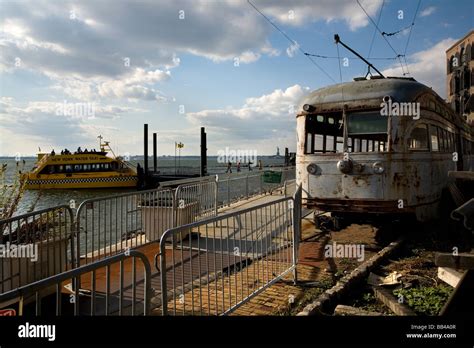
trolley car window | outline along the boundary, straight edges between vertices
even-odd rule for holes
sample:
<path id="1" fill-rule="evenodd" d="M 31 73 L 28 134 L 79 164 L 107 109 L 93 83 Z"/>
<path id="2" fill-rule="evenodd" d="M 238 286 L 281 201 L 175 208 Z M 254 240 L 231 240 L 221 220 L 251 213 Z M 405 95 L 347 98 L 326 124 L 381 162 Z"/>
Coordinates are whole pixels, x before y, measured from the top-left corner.
<path id="1" fill-rule="evenodd" d="M 331 151 L 333 152 L 335 149 L 335 141 L 334 143 L 335 137 L 331 135 L 326 135 L 326 150 Z"/>
<path id="2" fill-rule="evenodd" d="M 374 152 L 387 151 L 387 130 L 388 118 L 380 115 L 380 112 L 362 112 L 348 115 L 348 133 L 347 146 L 349 152 Z M 343 151 L 343 139 L 342 114 L 331 114 L 329 115 L 307 115 L 305 125 L 306 134 L 305 153 L 309 154 L 316 153 L 334 153 Z"/>
<path id="3" fill-rule="evenodd" d="M 336 151 L 339 152 L 343 152 L 343 137 L 339 136 L 337 137 L 336 146 Z"/>
<path id="4" fill-rule="evenodd" d="M 348 133 L 352 135 L 359 134 L 378 134 L 387 133 L 387 125 L 388 117 L 380 115 L 380 112 L 371 112 L 369 113 L 356 113 L 348 115 Z"/>
<path id="5" fill-rule="evenodd" d="M 305 131 L 306 129 L 306 139 L 305 150 L 307 154 L 316 153 L 324 153 L 329 152 L 333 153 L 337 151 L 342 151 L 342 143 L 343 129 L 340 124 L 341 116 L 336 114 L 332 115 L 308 115 L 306 118 Z"/>
<path id="6" fill-rule="evenodd" d="M 439 145 L 439 149 L 441 152 L 445 151 L 445 142 L 444 144 L 445 139 L 444 134 L 444 130 L 438 127 L 437 126 L 438 134 Z"/>
<path id="7" fill-rule="evenodd" d="M 439 144 L 438 140 L 437 127 L 433 125 L 430 125 L 430 133 L 431 147 L 431 151 L 439 151 Z"/>
<path id="8" fill-rule="evenodd" d="M 428 130 L 426 125 L 424 124 L 420 124 L 415 127 L 412 132 L 408 140 L 409 148 L 412 150 L 429 150 L 428 141 Z"/>
<path id="9" fill-rule="evenodd" d="M 451 151 L 450 150 L 449 146 L 448 133 L 446 129 L 443 129 L 444 141 L 444 151 L 449 152 L 447 151 Z"/>
<path id="10" fill-rule="evenodd" d="M 380 112 L 366 112 L 362 113 L 355 113 L 348 115 L 348 133 L 352 140 L 353 147 L 350 147 L 351 152 L 382 152 L 387 151 L 386 143 L 387 141 L 387 134 L 388 118 L 380 114 Z"/>

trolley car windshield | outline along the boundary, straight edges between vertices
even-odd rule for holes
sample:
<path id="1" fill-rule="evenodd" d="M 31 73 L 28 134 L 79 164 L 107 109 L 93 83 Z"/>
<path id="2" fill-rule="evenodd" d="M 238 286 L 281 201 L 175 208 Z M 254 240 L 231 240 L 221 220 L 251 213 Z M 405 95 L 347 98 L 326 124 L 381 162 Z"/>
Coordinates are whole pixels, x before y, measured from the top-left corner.
<path id="1" fill-rule="evenodd" d="M 387 138 L 388 118 L 376 111 L 370 112 L 360 112 L 348 114 L 347 119 L 347 125 L 348 133 L 347 138 L 348 152 L 380 152 L 387 151 Z M 306 118 L 306 143 L 305 154 L 324 153 L 338 153 L 343 152 L 343 135 L 342 113 L 337 114 L 315 115 L 308 115 Z"/>
<path id="2" fill-rule="evenodd" d="M 385 116 L 381 116 L 379 112 L 367 112 L 363 113 L 354 113 L 348 115 L 348 135 L 353 135 L 383 134 L 387 134 L 387 122 L 388 118 Z"/>

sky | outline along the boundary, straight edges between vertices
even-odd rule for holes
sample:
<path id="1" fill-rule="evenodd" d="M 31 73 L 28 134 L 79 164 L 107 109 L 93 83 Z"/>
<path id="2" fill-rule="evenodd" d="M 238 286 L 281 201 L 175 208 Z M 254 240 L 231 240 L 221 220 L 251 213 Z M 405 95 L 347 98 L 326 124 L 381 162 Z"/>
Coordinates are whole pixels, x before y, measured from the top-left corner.
<path id="1" fill-rule="evenodd" d="M 158 154 L 174 155 L 176 141 L 184 143 L 181 155 L 199 155 L 200 126 L 207 127 L 208 155 L 212 156 L 225 149 L 256 151 L 259 155 L 275 154 L 277 146 L 295 151 L 296 145 L 295 115 L 302 98 L 312 90 L 367 74 L 367 66 L 342 47 L 334 44 L 334 34 L 339 34 L 342 41 L 366 57 L 383 73 L 390 76 L 409 76 L 431 87 L 442 97 L 446 97 L 445 82 L 446 73 L 445 50 L 473 28 L 474 2 L 469 0 L 450 1 L 408 0 L 360 0 L 360 5 L 354 0 L 251 0 L 259 12 L 245 0 L 136 0 L 86 0 L 78 1 L 56 0 L 0 0 L 0 156 L 25 156 L 55 149 L 98 148 L 98 134 L 110 142 L 116 153 L 134 155 L 143 153 L 143 123 L 149 123 L 150 133 L 158 132 Z M 304 52 L 331 58 L 313 57 L 311 62 Z"/>

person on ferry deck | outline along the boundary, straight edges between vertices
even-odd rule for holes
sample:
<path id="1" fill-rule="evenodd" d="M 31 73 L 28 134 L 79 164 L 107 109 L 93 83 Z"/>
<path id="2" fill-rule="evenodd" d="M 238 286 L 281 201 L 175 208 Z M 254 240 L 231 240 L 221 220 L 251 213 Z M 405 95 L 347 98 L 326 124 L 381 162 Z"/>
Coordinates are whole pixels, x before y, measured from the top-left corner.
<path id="1" fill-rule="evenodd" d="M 82 151 L 81 147 L 78 147 L 77 152 L 75 152 L 79 154 L 82 153 Z"/>

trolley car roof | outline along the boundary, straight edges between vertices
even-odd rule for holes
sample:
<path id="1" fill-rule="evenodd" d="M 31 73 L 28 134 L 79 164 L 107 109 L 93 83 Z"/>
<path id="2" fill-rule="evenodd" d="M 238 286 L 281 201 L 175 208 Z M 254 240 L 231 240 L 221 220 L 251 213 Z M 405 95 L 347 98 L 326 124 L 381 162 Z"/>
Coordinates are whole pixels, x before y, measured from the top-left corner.
<path id="1" fill-rule="evenodd" d="M 427 93 L 435 94 L 439 98 L 435 92 L 430 88 L 410 78 L 387 78 L 383 79 L 376 79 L 355 81 L 328 86 L 314 91 L 302 99 L 301 106 L 308 104 L 314 106 L 325 104 L 340 103 L 353 104 L 350 102 L 363 101 L 375 100 L 379 105 L 384 96 L 390 96 L 393 100 L 401 102 L 410 102 L 415 100 L 421 95 Z"/>

